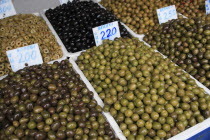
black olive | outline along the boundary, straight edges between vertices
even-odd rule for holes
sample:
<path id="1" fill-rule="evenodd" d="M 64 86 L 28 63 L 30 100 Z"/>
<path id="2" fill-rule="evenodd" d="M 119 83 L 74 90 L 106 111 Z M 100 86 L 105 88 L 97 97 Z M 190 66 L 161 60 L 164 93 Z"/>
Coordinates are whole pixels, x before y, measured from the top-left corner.
<path id="1" fill-rule="evenodd" d="M 72 1 L 74 2 L 69 2 L 60 6 L 56 7 L 55 9 L 51 9 L 47 10 L 45 14 L 58 34 L 64 44 L 66 48 L 69 52 L 77 52 L 79 51 L 88 49 L 96 45 L 94 39 L 93 33 L 92 32 L 92 28 L 105 24 L 115 21 L 119 21 L 113 14 L 100 7 L 98 4 L 91 1 Z M 121 32 L 121 36 L 124 37 L 130 37 L 130 35 L 124 26 L 119 22 L 119 27 Z"/>

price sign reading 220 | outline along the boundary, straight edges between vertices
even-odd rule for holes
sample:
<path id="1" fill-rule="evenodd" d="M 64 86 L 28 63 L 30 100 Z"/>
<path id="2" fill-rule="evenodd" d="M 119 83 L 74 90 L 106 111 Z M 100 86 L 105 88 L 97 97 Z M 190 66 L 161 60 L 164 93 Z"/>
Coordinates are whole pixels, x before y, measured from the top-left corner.
<path id="1" fill-rule="evenodd" d="M 117 21 L 110 23 L 100 26 L 93 28 L 93 32 L 95 40 L 96 46 L 98 46 L 102 44 L 102 41 L 106 39 L 113 40 L 117 37 L 121 37 L 120 35 L 119 24 L 118 26 L 118 21 Z"/>
<path id="2" fill-rule="evenodd" d="M 16 71 L 25 67 L 25 64 L 28 64 L 28 66 L 40 64 L 44 63 L 43 62 L 42 57 L 40 52 L 38 44 L 34 44 L 27 46 L 11 50 L 10 50 L 6 52 L 12 69 L 14 71 Z"/>
<path id="3" fill-rule="evenodd" d="M 157 9 L 157 13 L 159 21 L 160 25 L 161 24 L 173 19 L 177 19 L 178 17 L 177 18 L 177 14 L 176 10 L 175 5 L 173 5 L 171 6 L 166 7 L 159 9 Z"/>

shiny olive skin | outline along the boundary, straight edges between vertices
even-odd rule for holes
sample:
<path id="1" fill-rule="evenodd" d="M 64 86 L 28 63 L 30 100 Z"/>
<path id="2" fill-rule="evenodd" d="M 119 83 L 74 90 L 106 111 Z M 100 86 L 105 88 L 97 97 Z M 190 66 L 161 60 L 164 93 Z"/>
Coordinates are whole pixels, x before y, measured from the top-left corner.
<path id="1" fill-rule="evenodd" d="M 144 37 L 144 41 L 148 43 L 155 49 L 156 49 L 165 55 L 175 63 L 178 65 L 208 88 L 210 88 L 210 51 L 210 28 L 209 30 L 210 24 L 210 15 L 199 17 L 188 19 L 185 18 L 177 20 L 173 20 L 163 24 L 157 26 L 157 28 L 149 33 Z M 182 88 L 182 83 L 179 87 Z"/>
<path id="2" fill-rule="evenodd" d="M 89 139 L 98 136 L 108 139 L 118 140 L 102 113 L 102 109 L 93 98 L 93 94 L 86 86 L 80 78 L 80 77 L 73 69 L 69 60 L 63 60 L 60 62 L 55 61 L 51 64 L 43 64 L 24 68 L 14 73 L 10 73 L 6 78 L 0 80 L 0 122 L 1 126 L 0 133 L 0 139 L 24 139 L 28 140 L 31 139 L 40 140 L 53 139 L 51 140 L 60 139 Z"/>
<path id="3" fill-rule="evenodd" d="M 191 79 L 189 74 L 183 72 L 183 70 L 168 59 L 164 59 L 160 53 L 154 51 L 154 49 L 147 46 L 136 38 L 118 38 L 113 41 L 105 40 L 102 45 L 90 49 L 81 53 L 76 62 L 86 77 L 91 83 L 105 104 L 103 110 L 111 114 L 119 125 L 124 135 L 128 139 L 167 139 L 204 120 L 209 117 L 210 103 L 210 95 L 204 93 L 204 90 L 196 85 L 195 81 Z"/>

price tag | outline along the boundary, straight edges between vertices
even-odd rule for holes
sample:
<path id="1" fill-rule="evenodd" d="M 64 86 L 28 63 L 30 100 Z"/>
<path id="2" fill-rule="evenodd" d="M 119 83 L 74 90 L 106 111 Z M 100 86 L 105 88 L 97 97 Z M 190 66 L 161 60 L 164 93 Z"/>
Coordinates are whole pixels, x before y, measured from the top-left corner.
<path id="1" fill-rule="evenodd" d="M 178 18 L 175 5 L 173 5 L 159 9 L 157 9 L 157 13 L 159 21 L 160 25 L 161 24 L 173 19 L 177 19 Z"/>
<path id="2" fill-rule="evenodd" d="M 206 13 L 206 15 L 210 14 L 210 0 L 209 1 L 205 1 Z"/>
<path id="3" fill-rule="evenodd" d="M 68 2 L 68 0 L 59 0 L 61 5 Z"/>
<path id="4" fill-rule="evenodd" d="M 8 58 L 12 69 L 15 72 L 19 70 L 19 69 L 23 69 L 27 63 L 29 67 L 30 66 L 40 64 L 44 63 L 43 62 L 41 54 L 39 48 L 38 44 L 34 44 L 27 46 L 11 50 L 7 51 L 6 52 Z"/>
<path id="5" fill-rule="evenodd" d="M 101 26 L 96 27 L 92 29 L 93 31 L 94 36 L 96 45 L 97 46 L 101 45 L 103 40 L 107 39 L 112 40 L 113 40 L 117 37 L 121 37 L 119 28 L 118 21 L 114 21 L 116 22 L 112 22 Z"/>
<path id="6" fill-rule="evenodd" d="M 12 16 L 16 14 L 16 12 L 14 8 L 13 4 L 11 0 L 0 0 L 0 19 L 7 17 Z"/>

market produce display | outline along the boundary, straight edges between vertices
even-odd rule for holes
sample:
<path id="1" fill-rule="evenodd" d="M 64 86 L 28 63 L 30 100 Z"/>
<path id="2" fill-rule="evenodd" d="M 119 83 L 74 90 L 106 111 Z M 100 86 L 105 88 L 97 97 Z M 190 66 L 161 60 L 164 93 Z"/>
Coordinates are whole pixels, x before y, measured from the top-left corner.
<path id="1" fill-rule="evenodd" d="M 183 70 L 168 59 L 164 59 L 162 55 L 135 38 L 129 39 L 131 38 L 123 39 L 121 38 L 114 41 L 105 40 L 103 44 L 97 47 L 94 47 L 84 52 L 78 57 L 76 62 L 87 78 L 91 83 L 105 104 L 104 109 L 106 111 L 110 111 L 111 115 L 115 118 L 121 129 L 128 140 L 151 139 L 167 139 L 202 121 L 210 116 L 210 95 L 204 93 L 204 90 L 198 86 L 188 73 L 184 73 Z"/>
<path id="2" fill-rule="evenodd" d="M 115 21 L 119 21 L 112 13 L 107 11 L 99 6 L 98 4 L 91 1 L 83 1 L 73 0 L 73 2 L 69 2 L 60 6 L 59 6 L 54 9 L 50 9 L 45 12 L 46 16 L 49 20 L 61 39 L 65 46 L 68 51 L 72 53 L 91 48 L 91 47 L 95 46 L 95 42 L 93 34 L 92 28 L 106 24 Z M 128 37 L 131 35 L 127 32 L 126 28 L 119 23 L 120 33 L 121 31 L 121 37 Z"/>
<path id="3" fill-rule="evenodd" d="M 139 34 L 143 34 L 149 32 L 154 29 L 154 27 L 158 24 L 159 24 L 156 10 L 164 7 L 169 6 L 166 2 L 165 0 L 164 1 L 160 0 L 101 0 L 101 2 L 100 3 L 106 8 L 114 13 L 117 17 L 117 18 L 121 19 L 121 21 L 127 25 L 130 29 Z"/>
<path id="4" fill-rule="evenodd" d="M 205 0 L 165 0 L 171 5 L 175 5 L 177 10 L 177 12 L 178 12 L 184 15 L 189 18 L 195 17 L 199 17 L 204 16 L 206 15 L 205 6 Z"/>
<path id="5" fill-rule="evenodd" d="M 19 14 L 21 15 L 17 15 L 3 19 L 0 20 L 0 76 L 6 75 L 7 74 L 11 71 L 11 67 L 8 58 L 7 59 L 6 51 L 21 47 L 22 47 L 33 44 L 38 43 L 43 59 L 44 62 L 48 62 L 62 57 L 63 55 L 61 48 L 56 41 L 55 37 L 54 36 L 49 29 L 44 20 L 40 17 L 36 16 L 32 14 Z"/>
<path id="6" fill-rule="evenodd" d="M 210 15 L 205 17 L 200 18 L 186 19 L 174 20 L 157 27 L 157 29 L 148 34 L 143 39 L 148 43 L 154 48 L 157 49 L 185 70 L 210 89 Z"/>
<path id="7" fill-rule="evenodd" d="M 7 77 L 0 81 L 0 140 L 14 140 L 18 139 L 25 140 L 63 140 L 61 139 L 70 140 L 113 140 L 117 140 L 114 133 L 111 129 L 109 124 L 102 114 L 102 109 L 93 98 L 93 94 L 80 79 L 80 76 L 74 72 L 71 65 L 67 59 L 60 62 L 55 61 L 53 64 L 45 64 L 28 67 L 18 71 L 15 73 L 11 72 Z"/>

